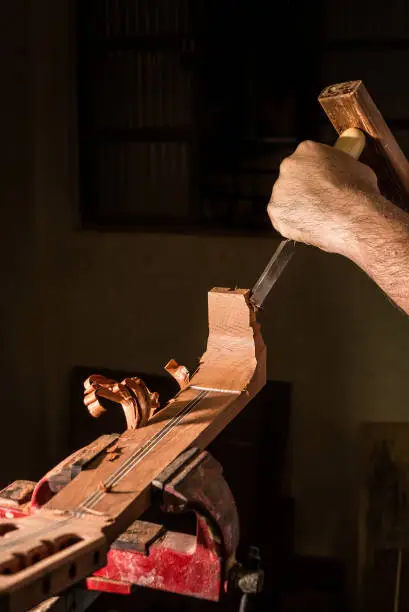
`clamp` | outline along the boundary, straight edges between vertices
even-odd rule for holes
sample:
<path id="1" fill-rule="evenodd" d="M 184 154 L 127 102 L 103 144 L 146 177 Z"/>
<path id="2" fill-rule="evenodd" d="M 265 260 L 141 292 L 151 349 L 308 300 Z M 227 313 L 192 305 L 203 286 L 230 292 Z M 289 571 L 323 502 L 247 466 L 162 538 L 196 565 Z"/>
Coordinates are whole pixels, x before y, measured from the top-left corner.
<path id="1" fill-rule="evenodd" d="M 112 544 L 108 554 L 106 566 L 87 578 L 81 586 L 39 605 L 35 610 L 64 610 L 75 601 L 78 610 L 85 610 L 94 600 L 91 594 L 104 592 L 128 595 L 138 586 L 176 593 L 211 601 L 219 601 L 226 592 L 240 591 L 243 595 L 241 606 L 242 611 L 250 595 L 257 593 L 262 589 L 263 573 L 257 560 L 257 550 L 252 555 L 252 567 L 244 567 L 236 561 L 235 555 L 239 539 L 239 520 L 236 506 L 231 490 L 223 477 L 221 465 L 206 451 L 196 448 L 190 448 L 169 465 L 151 484 L 159 507 L 166 513 L 175 514 L 194 512 L 196 520 L 196 535 L 168 530 L 163 524 L 137 520 Z M 26 481 L 17 481 L 0 492 L 0 517 L 27 516 L 77 474 L 110 440 L 103 438 L 82 450 L 80 457 L 76 452 L 37 484 Z"/>

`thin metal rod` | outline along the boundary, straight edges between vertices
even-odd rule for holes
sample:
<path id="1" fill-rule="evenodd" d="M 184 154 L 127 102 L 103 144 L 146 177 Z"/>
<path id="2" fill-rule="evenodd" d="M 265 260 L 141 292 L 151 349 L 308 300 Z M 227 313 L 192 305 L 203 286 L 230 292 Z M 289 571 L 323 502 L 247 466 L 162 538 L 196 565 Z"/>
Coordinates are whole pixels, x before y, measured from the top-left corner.
<path id="1" fill-rule="evenodd" d="M 253 305 L 256 309 L 260 308 L 268 294 L 278 279 L 295 252 L 296 242 L 285 238 L 279 245 L 263 272 L 255 284 L 253 288 L 250 300 Z"/>

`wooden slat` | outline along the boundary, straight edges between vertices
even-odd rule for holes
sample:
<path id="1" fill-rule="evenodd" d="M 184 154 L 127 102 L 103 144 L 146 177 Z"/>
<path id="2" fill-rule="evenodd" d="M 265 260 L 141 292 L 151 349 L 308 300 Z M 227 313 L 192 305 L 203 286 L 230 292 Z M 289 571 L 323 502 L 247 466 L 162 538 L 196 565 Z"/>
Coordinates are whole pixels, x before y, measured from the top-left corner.
<path id="1" fill-rule="evenodd" d="M 371 166 L 377 175 L 381 192 L 395 203 L 405 208 L 409 207 L 409 163 L 388 127 L 370 95 L 361 81 L 351 81 L 326 87 L 319 97 L 319 101 L 326 114 L 339 134 L 348 128 L 355 127 L 361 129 L 369 138 L 369 144 L 363 155 L 361 160 Z"/>

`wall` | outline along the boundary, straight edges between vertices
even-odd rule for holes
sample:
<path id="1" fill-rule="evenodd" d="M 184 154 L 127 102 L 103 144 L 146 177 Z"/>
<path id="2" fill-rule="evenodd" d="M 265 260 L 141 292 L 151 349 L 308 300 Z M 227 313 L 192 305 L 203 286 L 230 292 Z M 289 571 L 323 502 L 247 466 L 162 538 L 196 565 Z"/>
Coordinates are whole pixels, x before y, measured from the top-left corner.
<path id="1" fill-rule="evenodd" d="M 0 244 L 1 271 L 0 326 L 1 341 L 2 407 L 1 465 L 3 474 L 16 474 L 25 468 L 29 454 L 35 455 L 37 446 L 45 440 L 41 399 L 43 388 L 41 365 L 43 356 L 40 328 L 42 324 L 39 314 L 42 299 L 37 290 L 36 282 L 37 270 L 37 222 L 33 196 L 34 189 L 33 146 L 30 70 L 30 41 L 26 0 L 18 0 L 14 3 L 3 4 L 0 22 L 0 73 L 1 77 L 0 126 L 2 141 L 0 156 L 0 193 L 2 228 Z M 34 425 L 26 426 L 27 420 L 32 420 Z M 32 460 L 32 464 L 39 466 L 40 461 Z M 33 473 L 29 466 L 28 477 Z"/>
<path id="2" fill-rule="evenodd" d="M 73 67 L 72 17 L 67 2 L 19 0 L 12 3 L 7 19 L 15 22 L 18 36 L 7 36 L 6 17 L 0 21 L 4 88 L 6 95 L 1 99 L 4 143 L 1 193 L 3 216 L 3 296 L 1 300 L 4 432 L 0 452 L 3 479 L 39 475 L 40 468 L 58 458 L 64 449 L 64 424 L 67 414 L 69 369 L 80 364 L 158 372 L 171 356 L 191 366 L 202 352 L 206 333 L 206 291 L 214 285 L 250 286 L 276 246 L 273 239 L 207 237 L 82 231 L 76 227 L 75 148 L 75 108 L 72 85 Z M 297 501 L 297 539 L 299 550 L 311 553 L 348 552 L 353 535 L 353 492 L 356 470 L 354 443 L 357 426 L 363 419 L 407 419 L 409 399 L 409 323 L 368 279 L 348 261 L 306 247 L 301 249 L 271 296 L 262 317 L 264 337 L 269 351 L 268 377 L 294 382 L 292 430 L 292 489 Z M 24 15 L 25 30 L 16 26 Z M 23 427 L 23 419 L 32 420 Z"/>

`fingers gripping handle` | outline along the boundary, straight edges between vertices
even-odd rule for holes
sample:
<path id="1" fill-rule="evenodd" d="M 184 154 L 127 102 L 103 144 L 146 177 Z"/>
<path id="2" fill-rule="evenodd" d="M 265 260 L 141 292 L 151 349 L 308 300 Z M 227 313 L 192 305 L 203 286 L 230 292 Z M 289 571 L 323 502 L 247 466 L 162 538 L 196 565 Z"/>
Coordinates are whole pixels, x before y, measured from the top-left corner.
<path id="1" fill-rule="evenodd" d="M 339 136 L 334 146 L 337 149 L 342 151 L 346 153 L 355 159 L 358 160 L 362 153 L 365 147 L 366 140 L 365 135 L 362 131 L 356 128 L 348 128 Z"/>
<path id="2" fill-rule="evenodd" d="M 253 288 L 250 300 L 253 306 L 256 310 L 260 308 L 266 297 L 293 255 L 296 245 L 295 241 L 284 239 L 281 243 Z M 360 130 L 356 128 L 348 128 L 338 138 L 334 146 L 335 148 L 348 154 L 355 159 L 359 159 L 364 149 L 366 140 L 364 133 Z"/>
<path id="3" fill-rule="evenodd" d="M 296 244 L 293 240 L 283 239 L 264 271 L 257 281 L 252 290 L 250 301 L 256 310 L 260 308 L 264 300 L 279 277 L 294 253 Z M 348 128 L 340 135 L 334 145 L 335 148 L 344 152 L 357 160 L 360 156 L 365 148 L 366 138 L 364 133 L 360 130 L 356 128 Z"/>

